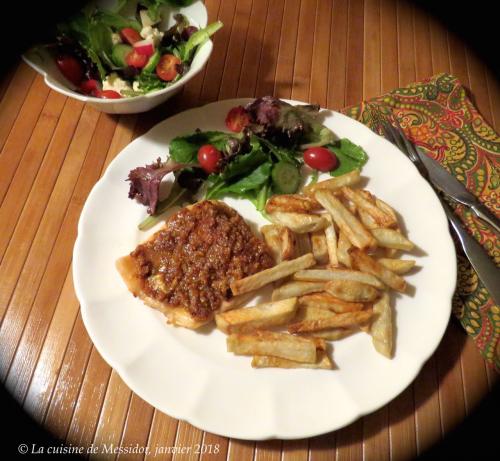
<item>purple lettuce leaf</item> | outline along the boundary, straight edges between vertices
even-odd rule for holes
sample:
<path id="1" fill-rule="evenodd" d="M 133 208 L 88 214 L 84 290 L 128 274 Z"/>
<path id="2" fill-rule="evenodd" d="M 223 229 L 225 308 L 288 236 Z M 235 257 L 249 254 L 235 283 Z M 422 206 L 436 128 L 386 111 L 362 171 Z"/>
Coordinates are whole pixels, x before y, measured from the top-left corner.
<path id="1" fill-rule="evenodd" d="M 130 199 L 135 199 L 140 203 L 148 207 L 147 212 L 152 215 L 155 214 L 157 205 L 159 200 L 159 194 L 160 184 L 164 176 L 170 173 L 191 166 L 187 164 L 176 163 L 172 161 L 162 163 L 159 157 L 155 163 L 142 167 L 138 167 L 130 171 L 127 180 L 130 181 L 130 187 L 128 195 Z"/>

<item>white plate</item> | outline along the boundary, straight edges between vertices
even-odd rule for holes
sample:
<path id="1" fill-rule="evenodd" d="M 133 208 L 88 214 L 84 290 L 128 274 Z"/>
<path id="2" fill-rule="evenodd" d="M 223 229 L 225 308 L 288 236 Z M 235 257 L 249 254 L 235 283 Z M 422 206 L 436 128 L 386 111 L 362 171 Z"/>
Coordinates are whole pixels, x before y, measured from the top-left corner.
<path id="1" fill-rule="evenodd" d="M 421 178 L 409 160 L 392 145 L 359 123 L 339 113 L 326 112 L 325 124 L 342 137 L 347 137 L 367 151 L 370 159 L 361 172 L 368 179 L 367 188 L 394 207 L 401 214 L 410 239 L 422 250 L 413 255 L 420 269 L 406 278 L 415 289 L 415 294 L 394 296 L 397 329 L 395 356 L 391 361 L 375 352 L 368 334 L 360 333 L 334 343 L 333 357 L 338 368 L 334 370 L 309 370 L 251 369 L 249 357 L 239 357 L 226 352 L 225 335 L 218 330 L 208 329 L 202 333 L 166 325 L 162 315 L 146 306 L 128 292 L 115 268 L 116 259 L 130 252 L 146 236 L 137 230 L 137 225 L 146 215 L 145 208 L 127 198 L 128 184 L 125 180 L 130 169 L 150 162 L 160 156 L 165 159 L 169 140 L 198 128 L 205 130 L 224 130 L 224 119 L 228 109 L 249 100 L 226 100 L 184 112 L 162 122 L 126 147 L 110 165 L 87 199 L 79 223 L 73 263 L 75 289 L 81 304 L 82 317 L 90 336 L 101 355 L 120 375 L 130 388 L 151 405 L 173 417 L 184 420 L 206 431 L 239 439 L 300 438 L 313 436 L 340 428 L 388 403 L 408 386 L 439 344 L 449 320 L 456 277 L 455 252 L 444 213 L 430 186 Z M 262 225 L 265 221 L 247 200 L 224 200 L 251 223 Z"/>

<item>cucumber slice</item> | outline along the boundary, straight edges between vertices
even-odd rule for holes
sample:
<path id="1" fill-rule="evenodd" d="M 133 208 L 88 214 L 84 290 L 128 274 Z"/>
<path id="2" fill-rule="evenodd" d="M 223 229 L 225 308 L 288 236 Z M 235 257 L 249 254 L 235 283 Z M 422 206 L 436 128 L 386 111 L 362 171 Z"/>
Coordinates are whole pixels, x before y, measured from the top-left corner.
<path id="1" fill-rule="evenodd" d="M 128 54 L 133 50 L 132 46 L 125 44 L 121 43 L 115 45 L 112 50 L 112 55 L 111 53 L 112 60 L 117 66 L 122 67 L 126 67 L 127 65 L 125 59 Z"/>
<path id="2" fill-rule="evenodd" d="M 271 175 L 274 188 L 277 193 L 286 194 L 294 193 L 298 190 L 300 183 L 300 173 L 295 165 L 289 162 L 281 161 L 274 165 Z"/>
<path id="3" fill-rule="evenodd" d="M 156 50 L 150 57 L 144 68 L 142 72 L 150 73 L 154 72 L 160 60 L 161 56 L 160 50 Z"/>

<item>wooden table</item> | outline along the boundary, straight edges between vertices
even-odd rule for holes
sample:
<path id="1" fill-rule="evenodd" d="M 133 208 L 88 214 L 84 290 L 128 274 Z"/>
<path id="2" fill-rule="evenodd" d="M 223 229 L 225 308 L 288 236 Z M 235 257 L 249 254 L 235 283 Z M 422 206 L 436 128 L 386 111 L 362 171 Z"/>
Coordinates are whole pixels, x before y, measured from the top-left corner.
<path id="1" fill-rule="evenodd" d="M 228 439 L 204 432 L 155 410 L 135 395 L 97 353 L 84 328 L 72 284 L 71 261 L 79 216 L 87 195 L 110 161 L 132 140 L 172 113 L 220 99 L 271 94 L 281 97 L 314 102 L 335 110 L 442 71 L 454 73 L 471 89 L 480 112 L 500 131 L 500 88 L 486 67 L 456 38 L 408 3 L 388 0 L 207 0 L 210 21 L 219 18 L 226 24 L 216 37 L 214 51 L 205 71 L 187 85 L 182 94 L 152 112 L 140 115 L 108 116 L 50 90 L 39 76 L 22 62 L 2 79 L 0 87 L 0 314 L 0 377 L 7 389 L 37 421 L 70 444 L 82 446 L 105 443 L 126 446 L 192 446 L 197 443 L 218 444 L 218 454 L 203 454 L 200 459 L 306 460 L 349 460 L 409 459 L 426 450 L 465 418 L 496 382 L 498 375 L 484 364 L 473 342 L 453 319 L 440 346 L 411 386 L 387 406 L 336 432 L 308 440 L 251 442 Z M 165 456 L 165 459 L 198 459 L 198 454 Z"/>

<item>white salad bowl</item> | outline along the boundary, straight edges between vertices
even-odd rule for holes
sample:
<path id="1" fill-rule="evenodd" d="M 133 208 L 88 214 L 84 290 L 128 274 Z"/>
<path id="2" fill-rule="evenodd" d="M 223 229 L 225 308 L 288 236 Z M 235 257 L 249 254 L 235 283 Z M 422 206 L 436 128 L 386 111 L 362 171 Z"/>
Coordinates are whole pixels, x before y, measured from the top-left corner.
<path id="1" fill-rule="evenodd" d="M 188 71 L 175 83 L 165 88 L 138 96 L 118 99 L 103 99 L 85 95 L 75 91 L 76 87 L 63 76 L 57 67 L 53 58 L 45 47 L 35 47 L 26 52 L 22 57 L 25 62 L 44 77 L 45 83 L 52 89 L 69 97 L 85 102 L 100 111 L 112 114 L 124 114 L 145 112 L 159 105 L 174 95 L 188 82 L 203 69 L 211 54 L 213 47 L 213 41 L 209 40 L 198 48 Z M 199 0 L 189 6 L 177 8 L 172 6 L 165 6 L 162 10 L 162 20 L 158 27 L 161 30 L 166 30 L 175 23 L 174 15 L 180 13 L 186 16 L 193 25 L 203 29 L 207 24 L 207 11 L 203 2 Z M 102 1 L 97 4 L 103 6 L 111 5 L 109 1 Z"/>

